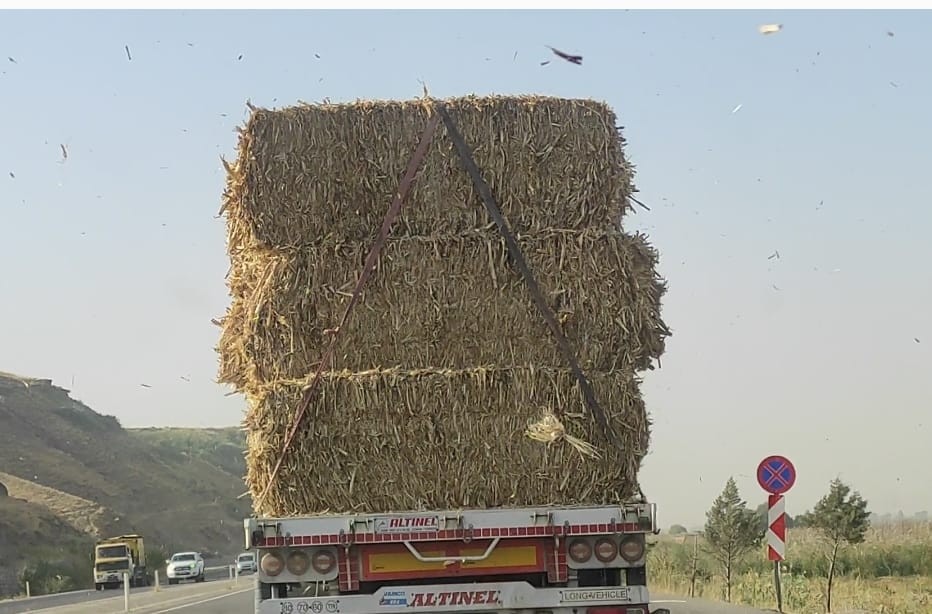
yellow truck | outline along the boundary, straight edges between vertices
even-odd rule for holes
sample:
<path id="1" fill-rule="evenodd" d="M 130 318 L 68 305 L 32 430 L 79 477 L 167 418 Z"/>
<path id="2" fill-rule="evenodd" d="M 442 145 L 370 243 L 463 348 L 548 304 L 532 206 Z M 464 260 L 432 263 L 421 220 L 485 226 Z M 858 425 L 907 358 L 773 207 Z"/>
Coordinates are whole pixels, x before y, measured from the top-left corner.
<path id="1" fill-rule="evenodd" d="M 118 588 L 122 586 L 124 573 L 128 574 L 130 587 L 148 586 L 149 582 L 147 574 L 144 541 L 142 536 L 133 534 L 114 537 L 101 540 L 95 545 L 94 558 L 94 581 L 96 590 L 102 590 L 106 588 Z"/>

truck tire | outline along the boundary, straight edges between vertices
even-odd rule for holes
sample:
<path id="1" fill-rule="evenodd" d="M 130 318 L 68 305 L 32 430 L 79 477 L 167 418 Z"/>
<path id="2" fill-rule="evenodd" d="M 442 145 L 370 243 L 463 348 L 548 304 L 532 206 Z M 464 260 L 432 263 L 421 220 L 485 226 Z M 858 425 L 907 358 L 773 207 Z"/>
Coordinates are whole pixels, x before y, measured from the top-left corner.
<path id="1" fill-rule="evenodd" d="M 100 591 L 104 590 L 103 589 L 103 584 L 99 583 L 95 583 L 95 590 Z"/>

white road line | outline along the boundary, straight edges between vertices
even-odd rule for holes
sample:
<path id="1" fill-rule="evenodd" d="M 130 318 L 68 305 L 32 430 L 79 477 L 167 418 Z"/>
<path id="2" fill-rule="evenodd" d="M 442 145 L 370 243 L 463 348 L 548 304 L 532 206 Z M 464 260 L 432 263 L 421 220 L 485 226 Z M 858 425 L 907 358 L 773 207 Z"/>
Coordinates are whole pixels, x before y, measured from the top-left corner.
<path id="1" fill-rule="evenodd" d="M 206 595 L 216 594 L 216 590 L 224 590 L 220 586 L 220 581 L 199 586 L 202 590 L 187 594 L 183 592 L 183 588 L 198 586 L 193 584 L 180 586 L 182 590 L 175 594 L 164 591 L 160 593 L 165 599 L 160 602 L 146 604 L 138 602 L 139 598 L 156 595 L 153 589 L 131 594 L 131 611 L 147 611 L 162 606 Z M 109 610 L 108 614 L 123 614 L 123 596 L 114 596 L 74 603 L 70 603 L 47 607 L 37 610 L 29 610 L 30 614 L 39 614 L 65 611 L 70 612 L 74 608 L 84 608 L 92 604 L 97 606 L 96 612 L 101 613 L 103 608 L 115 607 L 119 609 Z M 238 593 L 255 589 L 251 587 L 234 592 Z M 227 592 L 223 595 L 235 594 L 233 592 Z M 171 590 L 178 591 L 178 587 Z"/>
<path id="2" fill-rule="evenodd" d="M 654 604 L 673 603 L 684 604 L 688 602 L 685 600 L 655 600 L 651 599 L 649 603 Z"/>
<path id="3" fill-rule="evenodd" d="M 19 602 L 34 601 L 58 597 L 63 597 L 84 594 L 94 594 L 96 591 L 92 589 L 79 589 L 72 591 L 53 593 L 28 597 L 20 597 L 4 598 L 0 599 L 0 606 L 6 606 L 15 601 Z M 230 565 L 222 565 L 218 566 L 204 567 L 204 572 L 225 570 L 229 571 Z M 147 591 L 140 592 L 131 592 L 131 594 L 141 594 Z"/>
<path id="4" fill-rule="evenodd" d="M 234 595 L 245 593 L 253 590 L 253 588 L 249 588 L 231 592 L 194 602 L 152 612 L 151 614 L 162 614 L 175 611 L 194 606 L 218 600 Z"/>

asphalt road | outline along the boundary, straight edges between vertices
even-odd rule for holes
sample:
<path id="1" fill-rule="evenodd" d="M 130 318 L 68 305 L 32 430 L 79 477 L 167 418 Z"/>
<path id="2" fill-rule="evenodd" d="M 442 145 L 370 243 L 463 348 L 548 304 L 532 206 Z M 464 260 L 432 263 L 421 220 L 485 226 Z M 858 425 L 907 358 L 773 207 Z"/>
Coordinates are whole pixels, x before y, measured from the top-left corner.
<path id="1" fill-rule="evenodd" d="M 152 587 L 135 588 L 130 590 L 130 601 L 132 612 L 139 614 L 152 614 L 171 611 L 182 611 L 205 599 L 245 596 L 243 603 L 252 603 L 251 596 L 253 577 L 245 574 L 234 586 L 229 579 L 227 568 L 215 569 L 208 568 L 205 573 L 206 581 L 202 583 L 184 583 L 173 586 L 166 585 L 163 577 L 158 592 Z M 124 611 L 124 593 L 121 589 L 100 591 L 92 590 L 70 592 L 27 599 L 0 601 L 0 614 L 38 613 L 61 614 L 106 614 Z M 189 613 L 203 611 L 188 609 Z"/>
<path id="2" fill-rule="evenodd" d="M 745 606 L 737 606 L 699 599 L 690 599 L 668 595 L 652 594 L 653 600 L 651 608 L 668 608 L 672 614 L 759 614 L 767 612 L 776 612 L 776 610 L 762 610 Z"/>
<path id="3" fill-rule="evenodd" d="M 247 576 L 240 579 L 234 587 L 227 579 L 196 585 L 182 585 L 166 588 L 157 593 L 145 588 L 142 593 L 131 597 L 132 613 L 137 614 L 165 614 L 172 612 L 199 614 L 251 614 L 253 610 L 253 579 Z M 668 608 L 672 614 L 760 614 L 766 611 L 740 606 L 732 606 L 704 600 L 691 600 L 663 595 L 656 595 L 652 608 L 662 607 Z M 8 610 L 12 612 L 35 612 L 45 614 L 122 614 L 124 599 L 120 596 L 36 610 Z"/>

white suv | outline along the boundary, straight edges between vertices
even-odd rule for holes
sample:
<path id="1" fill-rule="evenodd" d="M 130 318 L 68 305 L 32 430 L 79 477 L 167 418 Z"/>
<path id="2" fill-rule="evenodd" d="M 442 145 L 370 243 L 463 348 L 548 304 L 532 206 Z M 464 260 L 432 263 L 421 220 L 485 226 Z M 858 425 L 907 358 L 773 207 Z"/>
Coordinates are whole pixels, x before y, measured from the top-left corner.
<path id="1" fill-rule="evenodd" d="M 255 553 L 250 552 L 246 552 L 239 555 L 238 556 L 235 563 L 236 565 L 237 573 L 253 572 L 257 572 L 258 570 Z"/>
<path id="2" fill-rule="evenodd" d="M 195 552 L 182 552 L 174 554 L 167 562 L 166 576 L 167 574 L 169 584 L 173 585 L 183 580 L 189 579 L 199 583 L 205 580 L 204 574 L 205 564 L 203 559 L 199 553 Z"/>

